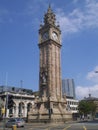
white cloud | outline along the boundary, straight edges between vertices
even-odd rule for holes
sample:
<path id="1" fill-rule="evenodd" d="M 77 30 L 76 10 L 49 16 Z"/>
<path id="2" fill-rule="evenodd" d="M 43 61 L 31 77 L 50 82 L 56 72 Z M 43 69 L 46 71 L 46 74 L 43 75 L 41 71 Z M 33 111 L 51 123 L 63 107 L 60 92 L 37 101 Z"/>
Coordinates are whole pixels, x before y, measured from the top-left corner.
<path id="1" fill-rule="evenodd" d="M 86 77 L 87 79 L 92 81 L 96 83 L 98 83 L 98 73 L 95 72 L 98 71 L 98 66 L 96 66 L 92 71 L 88 72 L 87 76 Z"/>
<path id="2" fill-rule="evenodd" d="M 97 71 L 98 71 L 98 66 L 96 66 L 92 71 L 88 72 L 86 76 L 86 80 L 88 80 L 94 83 L 94 85 L 90 86 L 83 86 L 81 85 L 76 87 L 76 97 L 80 99 L 83 99 L 84 97 L 88 97 L 89 92 L 93 97 L 98 97 L 98 73 L 94 73 Z"/>
<path id="3" fill-rule="evenodd" d="M 98 97 L 98 85 L 96 84 L 97 85 L 89 86 L 77 86 L 76 89 L 76 97 L 79 99 L 83 99 L 84 97 L 88 97 L 88 94 L 91 94 L 93 98 L 94 97 Z"/>
<path id="4" fill-rule="evenodd" d="M 94 28 L 98 27 L 98 1 L 94 0 L 85 0 L 85 3 L 82 9 L 78 7 L 79 8 L 74 9 L 71 13 L 67 14 L 65 14 L 65 12 L 63 10 L 59 9 L 57 11 L 57 18 L 59 22 L 60 20 L 61 31 L 62 29 L 63 35 L 70 33 L 80 32 L 78 31 L 82 30 L 86 28 Z"/>

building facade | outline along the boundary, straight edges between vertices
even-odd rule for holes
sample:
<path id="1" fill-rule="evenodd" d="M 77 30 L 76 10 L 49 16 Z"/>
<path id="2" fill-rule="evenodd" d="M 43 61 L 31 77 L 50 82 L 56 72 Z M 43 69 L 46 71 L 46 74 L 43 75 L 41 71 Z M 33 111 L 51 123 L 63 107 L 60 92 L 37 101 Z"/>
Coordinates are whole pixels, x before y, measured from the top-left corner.
<path id="1" fill-rule="evenodd" d="M 72 112 L 73 113 L 78 113 L 78 107 L 79 101 L 75 99 L 72 99 L 66 98 L 67 102 L 67 107 L 66 108 L 67 110 Z"/>
<path id="2" fill-rule="evenodd" d="M 1 101 L 0 106 L 0 114 L 1 118 L 2 116 L 7 118 L 12 117 L 18 117 L 27 118 L 27 114 L 30 109 L 34 105 L 35 97 L 32 92 L 32 90 L 24 89 L 13 87 L 8 87 L 6 88 L 5 86 L 0 86 L 0 103 Z M 12 101 L 11 103 L 11 99 L 8 98 L 12 98 L 13 103 Z M 10 108 L 9 106 L 10 104 Z M 7 92 L 6 90 L 7 89 Z"/>
<path id="3" fill-rule="evenodd" d="M 76 98 L 75 91 L 75 87 L 74 80 L 72 79 L 63 79 L 62 82 L 62 93 L 64 96 L 65 94 L 67 98 L 70 98 L 75 99 Z"/>
<path id="4" fill-rule="evenodd" d="M 62 95 L 65 96 L 66 96 L 67 105 L 66 109 L 69 111 L 71 111 L 73 115 L 77 116 L 78 112 L 78 106 L 79 102 L 76 98 L 75 89 L 75 84 L 73 79 L 63 79 L 62 82 Z"/>

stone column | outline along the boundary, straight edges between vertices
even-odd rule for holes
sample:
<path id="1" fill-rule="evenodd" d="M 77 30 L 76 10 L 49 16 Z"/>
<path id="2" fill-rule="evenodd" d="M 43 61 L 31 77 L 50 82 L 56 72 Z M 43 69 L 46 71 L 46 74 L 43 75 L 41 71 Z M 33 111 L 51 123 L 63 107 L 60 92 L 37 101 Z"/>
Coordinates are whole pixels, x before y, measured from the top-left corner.
<path id="1" fill-rule="evenodd" d="M 6 109 L 6 113 L 5 117 L 8 118 L 9 116 L 9 109 Z"/>
<path id="2" fill-rule="evenodd" d="M 27 117 L 27 104 L 25 104 L 24 107 L 24 111 L 23 116 L 26 117 Z"/>
<path id="3" fill-rule="evenodd" d="M 20 105 L 16 104 L 16 110 L 15 117 L 18 117 L 19 106 Z"/>
<path id="4" fill-rule="evenodd" d="M 13 117 L 17 117 L 15 116 L 16 114 L 16 106 L 14 106 L 13 109 Z"/>

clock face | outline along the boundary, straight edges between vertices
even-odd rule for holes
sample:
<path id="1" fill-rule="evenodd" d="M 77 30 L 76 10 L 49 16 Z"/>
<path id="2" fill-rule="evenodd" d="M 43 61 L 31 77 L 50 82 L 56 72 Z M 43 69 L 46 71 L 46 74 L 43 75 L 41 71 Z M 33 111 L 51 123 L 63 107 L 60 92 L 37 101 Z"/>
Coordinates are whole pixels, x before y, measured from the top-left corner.
<path id="1" fill-rule="evenodd" d="M 58 40 L 58 36 L 56 32 L 53 32 L 52 35 L 53 40 Z"/>
<path id="2" fill-rule="evenodd" d="M 42 37 L 44 39 L 42 40 L 47 40 L 49 37 L 48 32 L 45 32 Z"/>

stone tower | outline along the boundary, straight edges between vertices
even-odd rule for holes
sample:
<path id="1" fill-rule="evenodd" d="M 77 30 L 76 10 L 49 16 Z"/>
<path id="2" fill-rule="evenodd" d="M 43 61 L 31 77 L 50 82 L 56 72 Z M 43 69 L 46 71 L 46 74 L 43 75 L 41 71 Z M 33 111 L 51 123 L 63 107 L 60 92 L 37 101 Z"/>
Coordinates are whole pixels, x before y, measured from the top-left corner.
<path id="1" fill-rule="evenodd" d="M 39 44 L 38 44 L 40 52 L 40 63 L 39 82 L 39 99 L 35 101 L 35 105 L 28 114 L 28 121 L 39 122 L 37 121 L 42 122 L 46 121 L 48 122 L 55 121 L 53 122 L 61 121 L 70 120 L 72 117 L 71 113 L 67 112 L 66 109 L 66 98 L 62 98 L 62 94 L 61 75 L 61 61 L 60 63 L 61 57 L 61 33 L 59 25 L 56 24 L 56 17 L 52 10 L 51 9 L 50 5 L 45 15 L 44 16 L 44 24 L 42 25 L 40 25 L 39 34 Z"/>
<path id="2" fill-rule="evenodd" d="M 61 85 L 61 65 L 60 61 L 61 57 L 60 53 L 61 45 L 61 39 L 60 37 L 61 33 L 60 29 L 58 25 L 56 25 L 56 20 L 55 15 L 52 11 L 50 7 L 49 5 L 49 7 L 46 14 L 44 16 L 44 25 L 41 25 L 39 31 L 39 40 L 40 58 L 40 71 L 39 78 L 40 82 L 39 86 L 40 94 L 41 97 L 44 96 L 53 98 L 55 101 L 58 97 L 60 100 L 62 96 Z"/>

